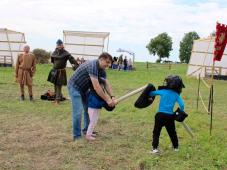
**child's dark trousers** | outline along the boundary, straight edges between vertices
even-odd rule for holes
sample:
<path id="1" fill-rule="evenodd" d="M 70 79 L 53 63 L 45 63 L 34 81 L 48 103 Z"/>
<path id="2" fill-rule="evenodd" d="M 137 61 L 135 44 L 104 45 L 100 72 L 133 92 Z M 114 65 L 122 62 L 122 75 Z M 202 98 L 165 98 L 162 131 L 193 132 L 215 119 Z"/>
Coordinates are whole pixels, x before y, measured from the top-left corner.
<path id="1" fill-rule="evenodd" d="M 174 116 L 174 115 L 164 113 L 160 113 L 160 112 L 155 115 L 155 123 L 153 133 L 153 141 L 152 143 L 153 149 L 157 149 L 159 144 L 159 139 L 161 131 L 164 125 L 169 135 L 172 142 L 172 144 L 174 148 L 178 148 L 178 139 L 175 127 Z"/>

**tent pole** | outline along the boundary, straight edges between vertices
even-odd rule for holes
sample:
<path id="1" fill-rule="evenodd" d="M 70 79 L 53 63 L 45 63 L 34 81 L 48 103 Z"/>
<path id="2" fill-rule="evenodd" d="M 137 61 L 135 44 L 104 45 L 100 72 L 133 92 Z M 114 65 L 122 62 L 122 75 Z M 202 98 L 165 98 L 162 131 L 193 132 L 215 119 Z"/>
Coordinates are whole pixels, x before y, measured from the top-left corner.
<path id="1" fill-rule="evenodd" d="M 65 46 L 65 34 L 63 30 L 63 42 Z"/>
<path id="2" fill-rule="evenodd" d="M 8 30 L 6 29 L 5 28 L 7 40 L 8 42 L 9 48 L 11 55 L 12 66 L 13 64 L 14 66 L 13 59 L 13 54 L 11 48 L 11 46 L 9 40 Z"/>
<path id="3" fill-rule="evenodd" d="M 109 37 L 108 35 L 107 44 L 107 51 L 108 53 L 109 43 Z"/>
<path id="4" fill-rule="evenodd" d="M 135 54 L 133 54 L 133 64 L 134 66 L 135 58 Z"/>

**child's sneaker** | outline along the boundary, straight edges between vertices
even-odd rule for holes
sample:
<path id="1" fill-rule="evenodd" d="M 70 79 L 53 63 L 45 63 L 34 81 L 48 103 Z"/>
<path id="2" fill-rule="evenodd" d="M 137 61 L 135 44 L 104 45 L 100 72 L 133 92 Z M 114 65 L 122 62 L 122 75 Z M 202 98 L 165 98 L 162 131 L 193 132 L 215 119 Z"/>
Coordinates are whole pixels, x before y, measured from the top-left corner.
<path id="1" fill-rule="evenodd" d="M 177 152 L 180 150 L 178 148 L 174 148 L 174 151 Z"/>
<path id="2" fill-rule="evenodd" d="M 93 133 L 92 134 L 91 136 L 93 137 L 96 137 L 97 135 Z"/>
<path id="3" fill-rule="evenodd" d="M 158 154 L 159 152 L 159 150 L 157 149 L 152 149 L 151 152 L 153 154 Z"/>
<path id="4" fill-rule="evenodd" d="M 86 137 L 85 138 L 89 141 L 93 141 L 97 138 L 90 136 L 86 135 Z"/>

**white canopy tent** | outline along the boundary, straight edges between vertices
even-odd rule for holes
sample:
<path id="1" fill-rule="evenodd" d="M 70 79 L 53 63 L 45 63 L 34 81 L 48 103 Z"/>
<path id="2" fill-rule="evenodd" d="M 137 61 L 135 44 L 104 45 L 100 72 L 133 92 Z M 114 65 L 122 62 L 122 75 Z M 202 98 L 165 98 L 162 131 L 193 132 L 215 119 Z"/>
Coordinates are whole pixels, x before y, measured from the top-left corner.
<path id="1" fill-rule="evenodd" d="M 193 47 L 192 51 L 188 68 L 187 75 L 192 76 L 196 76 L 198 77 L 200 73 L 201 78 L 202 77 L 210 76 L 212 72 L 213 57 L 214 49 L 214 41 L 215 41 L 214 37 L 210 37 L 205 39 L 194 40 Z M 214 75 L 220 75 L 224 76 L 227 75 L 227 48 L 226 48 L 223 54 L 222 59 L 221 61 L 216 61 L 215 64 Z"/>
<path id="2" fill-rule="evenodd" d="M 23 48 L 23 46 L 26 42 L 24 33 L 19 32 L 11 30 L 4 28 L 0 28 L 0 64 L 3 65 L 8 65 L 12 66 L 16 64 L 16 61 L 18 53 L 22 52 Z"/>
<path id="3" fill-rule="evenodd" d="M 80 60 L 82 57 L 86 60 L 96 59 L 102 52 L 107 51 L 108 51 L 109 39 L 109 32 L 94 32 L 74 31 L 68 31 L 64 30 L 63 33 L 63 39 L 65 48 L 68 52 L 72 54 L 72 55 L 76 60 L 79 56 Z M 69 62 L 66 66 L 70 66 Z"/>
<path id="4" fill-rule="evenodd" d="M 135 53 L 131 51 L 119 48 L 117 51 L 118 52 L 124 52 L 130 54 L 132 57 L 132 63 L 134 63 L 135 59 Z"/>

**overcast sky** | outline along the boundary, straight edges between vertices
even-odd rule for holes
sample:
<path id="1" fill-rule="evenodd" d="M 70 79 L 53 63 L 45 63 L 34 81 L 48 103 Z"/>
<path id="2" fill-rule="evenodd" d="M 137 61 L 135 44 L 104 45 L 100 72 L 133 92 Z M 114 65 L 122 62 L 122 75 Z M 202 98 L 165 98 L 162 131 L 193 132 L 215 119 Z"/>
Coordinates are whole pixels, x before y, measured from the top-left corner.
<path id="1" fill-rule="evenodd" d="M 227 0 L 141 0 L 53 0 L 0 0 L 0 28 L 7 28 L 25 33 L 26 41 L 30 44 L 32 49 L 37 48 L 43 48 L 49 51 L 53 51 L 57 39 L 63 37 L 63 30 L 86 31 L 93 31 L 110 32 L 110 37 L 109 52 L 113 55 L 120 55 L 115 51 L 119 48 L 126 49 L 135 52 L 137 61 L 156 61 L 156 57 L 149 55 L 146 46 L 152 38 L 163 32 L 167 32 L 172 37 L 173 43 L 173 50 L 171 53 L 170 60 L 178 61 L 179 49 L 179 43 L 186 32 L 195 31 L 202 37 L 207 37 L 215 28 L 216 21 L 227 24 Z"/>

